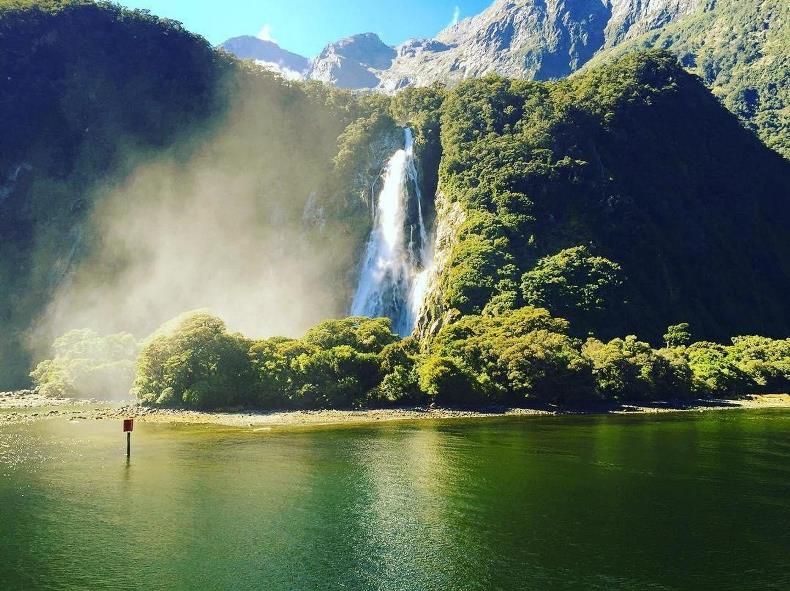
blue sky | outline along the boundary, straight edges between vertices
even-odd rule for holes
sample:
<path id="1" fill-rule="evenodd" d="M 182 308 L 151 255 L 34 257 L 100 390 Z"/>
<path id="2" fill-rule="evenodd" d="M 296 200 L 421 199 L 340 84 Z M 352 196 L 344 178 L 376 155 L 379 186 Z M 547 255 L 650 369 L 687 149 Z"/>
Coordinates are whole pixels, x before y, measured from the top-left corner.
<path id="1" fill-rule="evenodd" d="M 231 37 L 241 35 L 258 35 L 272 39 L 285 48 L 310 57 L 316 56 L 327 43 L 352 34 L 366 32 L 377 32 L 387 44 L 395 45 L 411 37 L 430 37 L 452 22 L 456 15 L 463 18 L 477 14 L 490 4 L 492 0 L 224 0 L 119 0 L 120 4 L 132 8 L 148 9 L 155 14 L 180 21 L 190 30 L 204 36 L 213 44 L 218 44 Z"/>

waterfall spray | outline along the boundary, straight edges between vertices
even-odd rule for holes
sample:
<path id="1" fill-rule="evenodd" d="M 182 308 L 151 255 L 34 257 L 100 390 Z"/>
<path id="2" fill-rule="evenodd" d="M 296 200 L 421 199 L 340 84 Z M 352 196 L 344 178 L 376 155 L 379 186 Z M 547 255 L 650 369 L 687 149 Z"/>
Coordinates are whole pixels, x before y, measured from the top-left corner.
<path id="1" fill-rule="evenodd" d="M 424 219 L 422 201 L 414 155 L 414 146 L 412 131 L 406 127 L 404 131 L 405 145 L 392 156 L 385 169 L 383 186 L 376 205 L 373 228 L 361 266 L 360 277 L 350 313 L 355 316 L 386 317 L 392 319 L 394 331 L 405 337 L 413 331 L 426 291 L 432 255 Z M 416 224 L 409 218 L 410 202 L 413 198 L 416 203 Z"/>

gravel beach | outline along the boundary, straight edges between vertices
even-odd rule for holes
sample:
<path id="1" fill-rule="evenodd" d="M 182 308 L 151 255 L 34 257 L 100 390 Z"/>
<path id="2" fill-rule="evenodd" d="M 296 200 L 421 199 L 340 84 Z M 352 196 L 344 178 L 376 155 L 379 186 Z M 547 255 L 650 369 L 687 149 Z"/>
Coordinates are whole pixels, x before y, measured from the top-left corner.
<path id="1" fill-rule="evenodd" d="M 426 407 L 390 409 L 265 412 L 236 411 L 220 412 L 206 412 L 151 408 L 129 403 L 113 403 L 90 400 L 52 399 L 43 397 L 31 391 L 0 393 L 0 425 L 58 418 L 73 420 L 118 420 L 124 418 L 134 418 L 141 422 L 152 423 L 212 424 L 233 427 L 274 427 L 379 423 L 393 421 L 444 420 L 493 417 L 530 416 L 543 416 L 577 414 L 651 414 L 674 412 L 703 412 L 712 410 L 790 408 L 790 395 L 782 394 L 749 396 L 735 400 L 701 400 L 682 403 L 668 403 L 648 405 L 623 405 L 570 410 L 563 409 L 499 408 L 469 410 Z"/>

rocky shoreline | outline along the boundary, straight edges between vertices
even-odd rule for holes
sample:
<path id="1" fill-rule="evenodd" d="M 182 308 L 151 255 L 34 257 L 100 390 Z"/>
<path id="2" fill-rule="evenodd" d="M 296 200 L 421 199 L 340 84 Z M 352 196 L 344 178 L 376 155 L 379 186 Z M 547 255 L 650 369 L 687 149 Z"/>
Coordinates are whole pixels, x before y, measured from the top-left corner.
<path id="1" fill-rule="evenodd" d="M 659 403 L 651 405 L 634 405 L 602 406 L 571 410 L 551 408 L 496 408 L 467 410 L 427 407 L 357 410 L 336 410 L 261 412 L 240 411 L 212 412 L 150 408 L 135 404 L 113 403 L 89 400 L 55 399 L 43 397 L 31 391 L 0 393 L 0 425 L 22 423 L 57 418 L 75 421 L 119 420 L 125 418 L 134 418 L 143 423 L 176 424 L 208 424 L 233 427 L 273 427 L 360 424 L 399 421 L 466 419 L 472 418 L 602 414 L 654 414 L 676 412 L 701 412 L 715 410 L 779 408 L 790 408 L 790 394 L 783 394 L 750 396 L 735 400 L 700 400 L 684 403 Z"/>

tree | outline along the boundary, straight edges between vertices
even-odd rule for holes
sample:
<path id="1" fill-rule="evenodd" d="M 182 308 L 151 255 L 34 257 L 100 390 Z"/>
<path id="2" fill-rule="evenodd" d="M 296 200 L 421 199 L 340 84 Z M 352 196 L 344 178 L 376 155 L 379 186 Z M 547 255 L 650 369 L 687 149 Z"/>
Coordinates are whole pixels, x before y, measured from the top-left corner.
<path id="1" fill-rule="evenodd" d="M 391 330 L 391 320 L 386 318 L 347 317 L 342 319 L 330 320 L 322 322 L 307 332 L 302 340 L 306 343 L 323 348 L 331 348 L 344 345 L 350 346 L 355 350 L 366 353 L 378 353 L 387 346 L 397 341 L 399 337 Z"/>
<path id="2" fill-rule="evenodd" d="M 424 397 L 419 386 L 419 379 L 415 367 L 408 368 L 403 366 L 398 366 L 384 376 L 381 382 L 371 393 L 369 398 L 369 402 L 375 405 L 410 404 L 415 404 L 420 402 Z"/>
<path id="3" fill-rule="evenodd" d="M 689 323 L 682 323 L 677 325 L 672 325 L 668 327 L 667 332 L 663 337 L 667 348 L 679 347 L 683 347 L 687 346 L 691 343 L 692 337 Z"/>
<path id="4" fill-rule="evenodd" d="M 432 400 L 440 404 L 453 405 L 461 405 L 481 402 L 476 394 L 473 377 L 460 361 L 454 358 L 429 355 L 421 359 L 417 367 L 418 382 L 421 390 Z"/>
<path id="5" fill-rule="evenodd" d="M 640 341 L 634 335 L 623 338 L 616 338 L 605 344 L 594 338 L 588 339 L 583 348 L 583 355 L 591 361 L 596 390 L 601 398 L 620 401 L 666 400 L 687 397 L 691 389 L 691 372 L 686 359 L 678 355 L 672 350 L 654 351 L 648 343 Z"/>
<path id="6" fill-rule="evenodd" d="M 750 381 L 748 375 L 738 367 L 728 355 L 727 347 L 716 343 L 706 342 L 699 342 L 691 345 L 686 349 L 690 367 L 693 373 L 694 387 L 696 394 L 703 396 L 734 397 L 744 393 L 750 389 Z"/>
<path id="7" fill-rule="evenodd" d="M 370 402 L 374 404 L 396 404 L 417 403 L 424 399 L 424 394 L 420 391 L 416 369 L 417 358 L 419 351 L 419 344 L 414 337 L 408 337 L 384 348 L 378 355 L 378 360 L 383 377 L 380 384 L 371 393 Z"/>
<path id="8" fill-rule="evenodd" d="M 524 274 L 522 281 L 522 288 L 525 302 L 533 306 L 546 308 L 555 315 L 588 325 L 596 314 L 605 310 L 615 301 L 617 289 L 622 285 L 621 270 L 619 265 L 603 257 L 594 256 L 585 245 L 563 250 L 554 255 L 541 259 L 532 270 Z"/>
<path id="9" fill-rule="evenodd" d="M 758 336 L 741 336 L 732 339 L 733 345 L 727 348 L 728 358 L 734 362 L 736 366 L 751 379 L 753 391 L 770 392 L 781 392 L 790 390 L 790 339 L 776 340 Z"/>
<path id="10" fill-rule="evenodd" d="M 134 369 L 139 346 L 133 336 L 127 333 L 103 336 L 89 329 L 71 331 L 56 339 L 53 345 L 53 358 L 41 361 L 30 375 L 38 391 L 44 396 L 107 399 L 127 398 L 134 379 Z"/>
<path id="11" fill-rule="evenodd" d="M 497 364 L 500 374 L 504 375 L 514 398 L 514 403 L 533 402 L 556 404 L 571 404 L 589 401 L 593 398 L 594 389 L 592 380 L 590 362 L 581 355 L 576 342 L 566 335 L 539 329 L 517 339 L 498 354 Z"/>
<path id="12" fill-rule="evenodd" d="M 496 402 L 502 404 L 522 404 L 529 401 L 565 403 L 579 400 L 593 392 L 589 362 L 580 355 L 580 344 L 568 335 L 569 324 L 566 320 L 552 317 L 547 310 L 528 306 L 517 310 L 505 311 L 493 316 L 466 316 L 456 322 L 443 327 L 430 344 L 430 352 L 444 362 L 436 362 L 435 371 L 442 370 L 438 375 L 443 377 L 451 370 L 450 360 L 459 368 L 463 368 L 472 385 L 471 391 L 479 402 Z M 425 386 L 421 373 L 420 385 Z"/>
<path id="13" fill-rule="evenodd" d="M 254 394 L 253 402 L 256 406 L 263 409 L 287 408 L 299 405 L 300 395 L 298 391 L 299 386 L 294 379 L 295 375 L 294 361 L 302 355 L 309 355 L 317 351 L 319 347 L 297 340 L 278 337 L 255 342 L 250 348 L 249 357 L 254 375 L 254 385 L 251 390 Z"/>
<path id="14" fill-rule="evenodd" d="M 149 404 L 176 405 L 205 409 L 236 405 L 244 402 L 244 394 L 253 382 L 253 370 L 248 354 L 251 343 L 239 335 L 228 333 L 223 321 L 203 312 L 184 314 L 171 323 L 166 330 L 154 335 L 144 346 L 138 359 L 137 374 L 133 391 L 140 400 Z"/>
<path id="15" fill-rule="evenodd" d="M 367 393 L 381 381 L 379 366 L 375 354 L 357 352 L 347 344 L 329 349 L 318 349 L 313 352 L 300 355 L 295 361 L 292 367 L 294 371 L 293 379 L 299 386 L 298 394 L 300 405 L 305 408 L 349 408 L 359 406 L 364 402 Z"/>

